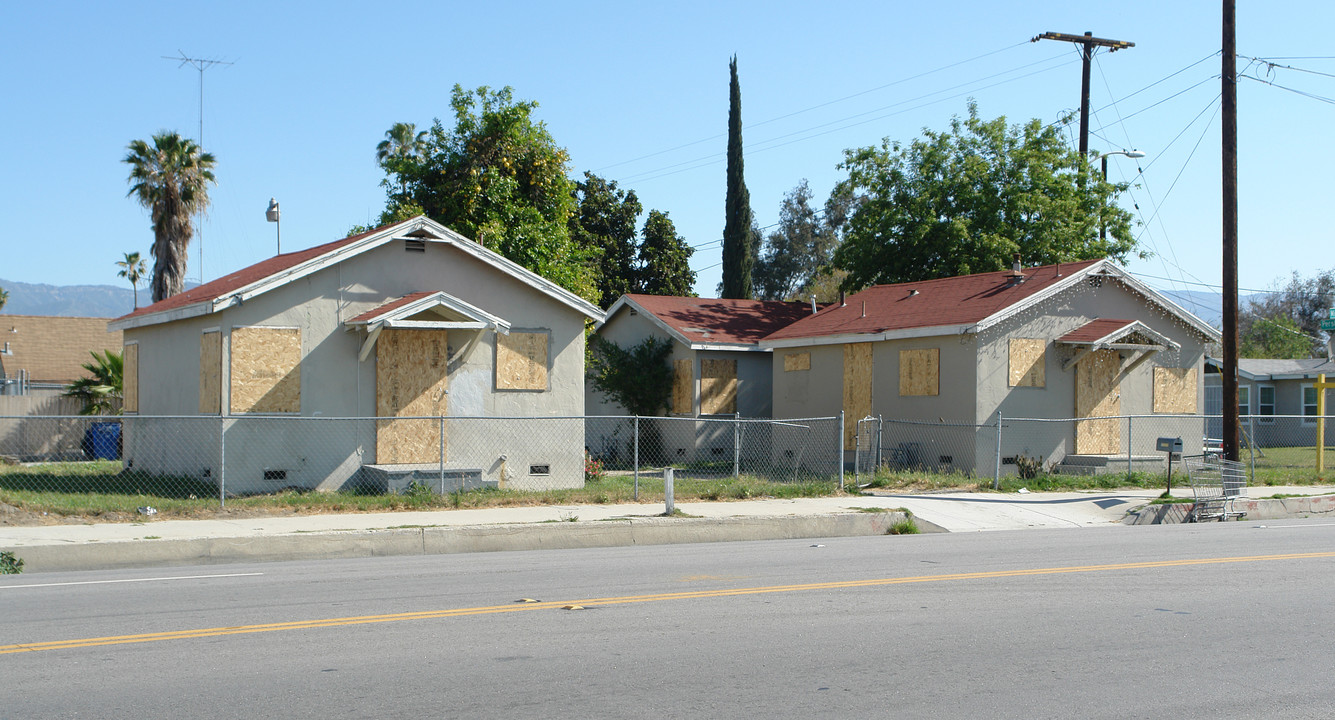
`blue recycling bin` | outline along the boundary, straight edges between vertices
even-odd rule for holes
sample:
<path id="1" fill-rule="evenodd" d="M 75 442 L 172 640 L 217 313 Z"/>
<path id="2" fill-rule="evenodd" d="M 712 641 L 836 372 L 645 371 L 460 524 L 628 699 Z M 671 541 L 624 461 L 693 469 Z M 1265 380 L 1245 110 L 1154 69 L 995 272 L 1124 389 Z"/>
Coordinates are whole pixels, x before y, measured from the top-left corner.
<path id="1" fill-rule="evenodd" d="M 92 422 L 84 434 L 82 442 L 82 448 L 86 457 L 90 459 L 116 460 L 121 458 L 121 423 L 113 421 L 109 422 Z"/>

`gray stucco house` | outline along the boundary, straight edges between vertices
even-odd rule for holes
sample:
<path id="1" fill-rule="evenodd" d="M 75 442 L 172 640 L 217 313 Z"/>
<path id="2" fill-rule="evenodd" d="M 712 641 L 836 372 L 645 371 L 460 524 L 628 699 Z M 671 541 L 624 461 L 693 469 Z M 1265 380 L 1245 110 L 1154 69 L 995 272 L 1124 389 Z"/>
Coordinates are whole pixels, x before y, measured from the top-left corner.
<path id="1" fill-rule="evenodd" d="M 1140 433 L 1129 445 L 1120 422 L 1097 418 L 1133 414 L 1198 414 L 1202 411 L 1203 363 L 1207 344 L 1219 340 L 1219 332 L 1105 259 L 997 272 L 872 287 L 770 334 L 758 344 L 773 351 L 773 412 L 776 417 L 845 414 L 845 451 L 854 449 L 857 419 L 869 416 L 915 420 L 937 425 L 921 436 L 903 425 L 882 446 L 899 447 L 898 459 L 932 469 L 991 472 L 995 450 L 995 431 L 978 427 L 994 423 L 998 413 L 1013 418 L 1077 418 L 1081 421 L 1030 427 L 1003 435 L 1002 457 L 1025 455 L 1045 463 L 1155 453 L 1153 432 Z M 1183 441 L 1200 447 L 1200 433 Z M 940 450 L 929 444 L 950 434 Z"/>
<path id="2" fill-rule="evenodd" d="M 1259 447 L 1314 447 L 1316 442 L 1319 376 L 1326 375 L 1326 382 L 1335 381 L 1335 363 L 1328 359 L 1267 359 L 1239 358 L 1238 363 L 1239 394 L 1238 405 L 1243 427 Z M 1207 414 L 1222 415 L 1222 360 L 1208 357 L 1206 370 Z M 1327 446 L 1335 444 L 1335 422 L 1327 421 L 1325 430 Z M 1222 427 L 1219 420 L 1212 420 L 1208 428 L 1212 437 L 1222 437 Z M 1331 391 L 1327 389 L 1326 412 L 1329 417 L 1333 410 Z"/>
<path id="3" fill-rule="evenodd" d="M 809 305 L 794 302 L 725 299 L 629 294 L 617 299 L 596 329 L 597 336 L 627 349 L 653 336 L 672 343 L 673 386 L 668 414 L 675 420 L 660 423 L 662 448 L 675 461 L 691 461 L 732 443 L 732 427 L 720 421 L 729 418 L 772 418 L 772 352 L 759 346 L 761 338 L 812 313 Z M 617 439 L 625 435 L 613 424 L 590 423 L 588 445 L 595 456 L 615 455 Z M 589 385 L 586 404 L 590 415 L 626 415 L 626 411 Z"/>
<path id="4" fill-rule="evenodd" d="M 125 358 L 125 463 L 146 472 L 217 477 L 226 447 L 246 450 L 226 453 L 226 488 L 231 492 L 267 492 L 286 487 L 336 489 L 367 480 L 366 466 L 388 471 L 430 465 L 477 483 L 517 487 L 568 487 L 583 484 L 583 427 L 579 422 L 554 421 L 539 434 L 520 424 L 462 418 L 577 416 L 584 414 L 584 327 L 604 316 L 596 306 L 437 223 L 422 216 L 304 250 L 279 255 L 111 321 L 109 329 L 123 331 Z M 338 420 L 376 417 L 393 420 Z"/>

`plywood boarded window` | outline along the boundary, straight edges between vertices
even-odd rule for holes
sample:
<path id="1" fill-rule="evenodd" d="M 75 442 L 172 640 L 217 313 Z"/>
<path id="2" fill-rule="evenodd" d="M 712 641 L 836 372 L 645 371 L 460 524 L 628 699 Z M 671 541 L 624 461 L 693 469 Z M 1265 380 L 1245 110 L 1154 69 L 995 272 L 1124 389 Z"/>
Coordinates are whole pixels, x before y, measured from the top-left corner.
<path id="1" fill-rule="evenodd" d="M 784 355 L 784 372 L 803 371 L 810 370 L 810 352 L 801 352 L 799 353 L 788 353 Z"/>
<path id="2" fill-rule="evenodd" d="M 122 391 L 122 411 L 128 413 L 139 413 L 138 382 L 138 363 L 139 347 L 137 343 L 123 345 Z"/>
<path id="3" fill-rule="evenodd" d="M 701 359 L 701 414 L 731 414 L 737 412 L 737 362 L 734 358 L 730 360 L 716 359 Z"/>
<path id="4" fill-rule="evenodd" d="M 1197 374 L 1195 368 L 1177 368 L 1155 367 L 1153 382 L 1153 413 L 1197 413 Z"/>
<path id="5" fill-rule="evenodd" d="M 844 411 L 844 425 L 843 429 L 844 449 L 849 450 L 855 449 L 857 424 L 859 420 L 870 415 L 872 407 L 873 352 L 872 343 L 853 343 L 843 345 L 843 390 L 842 407 Z"/>
<path id="6" fill-rule="evenodd" d="M 692 414 L 694 410 L 693 395 L 693 361 L 688 358 L 674 360 L 673 367 L 672 413 L 687 415 Z"/>
<path id="7" fill-rule="evenodd" d="M 899 371 L 899 396 L 939 396 L 939 370 L 940 350 L 936 348 L 924 349 L 900 350 L 899 355 L 900 364 Z"/>
<path id="8" fill-rule="evenodd" d="M 1046 342 L 1042 339 L 1012 338 L 1009 342 L 1009 387 L 1045 387 L 1045 355 Z"/>
<path id="9" fill-rule="evenodd" d="M 230 394 L 230 408 L 233 413 L 300 413 L 300 388 L 301 334 L 298 328 L 254 327 L 237 327 L 231 331 Z"/>
<path id="10" fill-rule="evenodd" d="M 533 332 L 511 332 L 507 335 L 498 334 L 496 344 L 496 390 L 544 391 L 548 390 L 548 357 L 549 333 L 545 331 Z"/>
<path id="11" fill-rule="evenodd" d="M 221 371 L 222 353 L 221 332 L 216 330 L 204 332 L 201 336 L 200 353 L 199 414 L 221 414 Z"/>

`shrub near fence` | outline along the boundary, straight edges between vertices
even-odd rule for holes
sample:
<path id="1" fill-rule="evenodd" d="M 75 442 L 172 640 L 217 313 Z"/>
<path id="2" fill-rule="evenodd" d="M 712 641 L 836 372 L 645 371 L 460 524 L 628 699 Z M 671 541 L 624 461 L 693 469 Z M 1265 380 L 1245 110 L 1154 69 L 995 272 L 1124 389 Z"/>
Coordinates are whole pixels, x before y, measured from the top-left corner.
<path id="1" fill-rule="evenodd" d="M 668 464 L 681 469 L 684 478 L 753 478 L 784 482 L 839 478 L 839 422 L 836 417 L 785 421 L 728 418 L 543 417 L 539 418 L 338 418 L 274 416 L 190 417 L 123 416 L 118 418 L 66 417 L 0 417 L 0 456 L 10 465 L 0 469 L 0 491 L 127 494 L 172 498 L 226 497 L 274 493 L 296 489 L 376 494 L 425 490 L 439 494 L 483 489 L 555 491 L 583 487 L 593 460 L 597 474 L 651 472 Z"/>

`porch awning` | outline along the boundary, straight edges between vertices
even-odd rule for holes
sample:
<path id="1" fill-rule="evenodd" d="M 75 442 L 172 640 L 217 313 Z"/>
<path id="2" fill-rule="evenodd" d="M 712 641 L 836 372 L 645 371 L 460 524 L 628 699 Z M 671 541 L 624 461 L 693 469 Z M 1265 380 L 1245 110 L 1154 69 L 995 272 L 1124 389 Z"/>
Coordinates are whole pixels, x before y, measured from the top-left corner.
<path id="1" fill-rule="evenodd" d="M 384 328 L 403 329 L 469 330 L 481 332 L 489 330 L 508 335 L 511 325 L 508 321 L 484 311 L 477 307 L 441 291 L 428 291 L 409 294 L 368 311 L 344 322 L 348 329 L 364 329 L 369 333 L 359 353 L 359 361 L 364 361 L 374 347 L 380 333 Z"/>
<path id="2" fill-rule="evenodd" d="M 1067 370 L 1093 351 L 1105 349 L 1121 350 L 1144 353 L 1136 364 L 1161 350 L 1180 350 L 1180 344 L 1150 328 L 1139 320 L 1111 319 L 1096 319 L 1058 338 L 1056 343 L 1077 347 L 1077 353 L 1063 366 Z"/>

